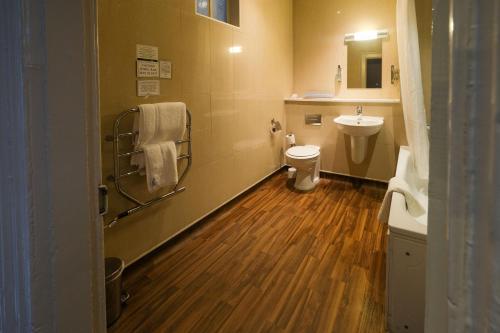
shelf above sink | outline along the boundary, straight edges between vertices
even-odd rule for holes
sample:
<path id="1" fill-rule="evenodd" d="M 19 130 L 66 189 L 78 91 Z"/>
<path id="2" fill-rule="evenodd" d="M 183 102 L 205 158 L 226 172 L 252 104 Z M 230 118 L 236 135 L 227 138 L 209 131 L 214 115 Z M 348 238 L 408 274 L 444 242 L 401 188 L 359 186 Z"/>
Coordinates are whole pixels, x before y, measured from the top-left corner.
<path id="1" fill-rule="evenodd" d="M 298 98 L 285 98 L 285 103 L 294 104 L 292 103 L 307 104 L 333 104 L 340 103 L 355 104 L 353 103 L 360 104 L 399 104 L 401 99 L 379 98 L 341 98 L 337 97 L 333 98 L 315 98 L 307 99 L 296 97 Z"/>

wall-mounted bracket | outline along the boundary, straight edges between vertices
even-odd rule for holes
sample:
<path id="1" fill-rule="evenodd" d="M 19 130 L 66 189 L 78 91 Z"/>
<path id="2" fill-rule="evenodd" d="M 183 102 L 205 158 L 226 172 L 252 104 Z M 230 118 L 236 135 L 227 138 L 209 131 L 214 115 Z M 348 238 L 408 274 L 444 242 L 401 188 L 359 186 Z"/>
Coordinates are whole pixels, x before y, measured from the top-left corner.
<path id="1" fill-rule="evenodd" d="M 392 65 L 391 66 L 391 84 L 395 84 L 397 80 L 398 82 L 400 78 L 400 70 L 394 67 L 396 66 Z"/>

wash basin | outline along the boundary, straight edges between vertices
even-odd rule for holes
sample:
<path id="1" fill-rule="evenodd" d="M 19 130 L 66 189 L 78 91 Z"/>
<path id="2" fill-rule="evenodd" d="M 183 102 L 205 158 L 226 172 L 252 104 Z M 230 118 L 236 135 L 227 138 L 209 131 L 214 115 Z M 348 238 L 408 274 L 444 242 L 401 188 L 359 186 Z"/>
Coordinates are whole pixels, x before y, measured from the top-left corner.
<path id="1" fill-rule="evenodd" d="M 361 137 L 370 136 L 375 134 L 379 132 L 383 125 L 384 121 L 384 117 L 364 116 L 355 116 L 343 115 L 334 119 L 334 121 L 337 125 L 340 131 L 351 136 L 357 137 Z"/>
<path id="2" fill-rule="evenodd" d="M 378 133 L 381 129 L 384 123 L 384 117 L 379 117 L 358 115 L 350 116 L 345 114 L 334 119 L 334 121 L 341 132 L 350 136 L 351 148 L 351 159 L 355 164 L 359 164 L 363 162 L 367 154 L 367 145 L 368 137 Z"/>

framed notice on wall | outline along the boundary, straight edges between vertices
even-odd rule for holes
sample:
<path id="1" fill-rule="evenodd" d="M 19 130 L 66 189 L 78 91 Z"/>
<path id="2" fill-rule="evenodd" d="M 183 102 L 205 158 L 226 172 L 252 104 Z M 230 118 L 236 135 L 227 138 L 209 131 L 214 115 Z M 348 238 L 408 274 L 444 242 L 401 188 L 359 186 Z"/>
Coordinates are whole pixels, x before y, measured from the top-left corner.
<path id="1" fill-rule="evenodd" d="M 158 80 L 138 80 L 137 83 L 137 96 L 144 97 L 142 96 L 160 95 L 160 81 Z"/>
<path id="2" fill-rule="evenodd" d="M 137 60 L 137 77 L 141 78 L 150 77 L 158 77 L 159 75 L 159 64 L 157 61 L 141 60 Z"/>
<path id="3" fill-rule="evenodd" d="M 142 60 L 149 60 L 158 61 L 158 47 L 154 46 L 138 44 L 136 46 L 136 58 Z"/>
<path id="4" fill-rule="evenodd" d="M 160 66 L 160 78 L 169 79 L 173 78 L 172 77 L 172 63 L 169 61 L 161 61 L 159 62 Z"/>

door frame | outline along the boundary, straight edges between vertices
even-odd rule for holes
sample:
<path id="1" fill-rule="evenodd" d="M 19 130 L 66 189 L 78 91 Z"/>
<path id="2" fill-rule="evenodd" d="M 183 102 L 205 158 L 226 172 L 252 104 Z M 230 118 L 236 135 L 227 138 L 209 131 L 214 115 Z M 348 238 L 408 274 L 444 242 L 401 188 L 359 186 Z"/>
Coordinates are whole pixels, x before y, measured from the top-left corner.
<path id="1" fill-rule="evenodd" d="M 361 55 L 361 75 L 362 87 L 360 88 L 366 88 L 367 72 L 366 73 L 367 67 L 367 60 L 372 59 L 378 59 L 380 58 L 382 63 L 382 54 L 380 53 L 375 53 L 369 52 Z"/>
<path id="2" fill-rule="evenodd" d="M 0 54 L 1 90 L 0 106 L 2 111 L 0 150 L 1 157 L 0 188 L 0 306 L 0 332 L 24 332 L 34 330 L 42 332 L 105 332 L 104 256 L 102 219 L 99 214 L 97 186 L 101 182 L 98 89 L 97 13 L 96 0 L 65 1 L 5 0 L 0 7 L 0 38 L 7 51 Z"/>

